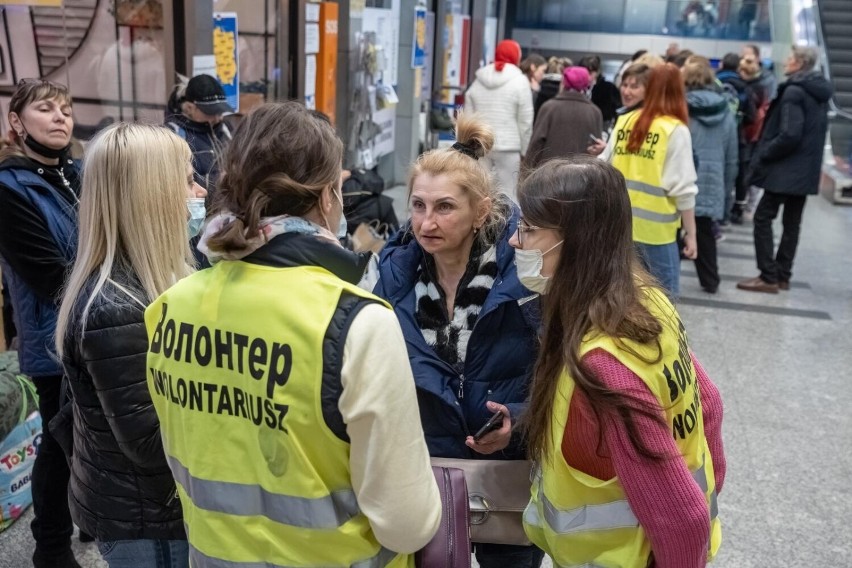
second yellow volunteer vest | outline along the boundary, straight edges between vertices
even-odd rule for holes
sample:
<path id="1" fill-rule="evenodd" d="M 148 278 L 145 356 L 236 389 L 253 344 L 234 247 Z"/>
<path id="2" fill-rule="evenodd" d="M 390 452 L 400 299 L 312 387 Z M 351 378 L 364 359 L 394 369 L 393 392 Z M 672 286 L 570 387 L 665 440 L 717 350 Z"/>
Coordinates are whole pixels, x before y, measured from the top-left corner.
<path id="1" fill-rule="evenodd" d="M 635 110 L 619 117 L 612 134 L 616 139 L 610 163 L 619 170 L 625 177 L 631 202 L 633 218 L 633 240 L 640 243 L 656 245 L 668 244 L 676 241 L 676 232 L 680 224 L 680 215 L 677 209 L 675 199 L 668 197 L 666 189 L 662 186 L 662 174 L 668 147 L 669 137 L 676 126 L 683 123 L 674 118 L 665 116 L 657 117 L 652 123 L 648 133 L 638 152 L 628 152 L 627 145 L 631 130 L 640 116 L 641 110 Z"/>
<path id="2" fill-rule="evenodd" d="M 547 462 L 540 465 L 539 473 L 533 484 L 531 501 L 524 514 L 525 529 L 531 541 L 548 553 L 558 567 L 629 568 L 645 568 L 651 550 L 650 543 L 629 505 L 619 479 L 600 480 L 573 468 L 565 460 L 562 453 L 562 441 L 575 385 L 567 371 L 559 382 L 551 423 L 552 433 Z M 695 481 L 704 493 L 711 521 L 710 543 L 708 560 L 715 556 L 721 541 L 721 527 L 718 517 L 713 464 L 705 436 L 699 391 L 684 328 L 675 310 L 665 296 L 656 289 L 648 289 L 645 305 L 664 326 L 660 339 L 662 358 L 656 346 L 624 341 L 626 349 L 606 335 L 589 333 L 581 346 L 581 356 L 596 348 L 603 348 L 639 376 L 658 399 L 678 448 Z"/>

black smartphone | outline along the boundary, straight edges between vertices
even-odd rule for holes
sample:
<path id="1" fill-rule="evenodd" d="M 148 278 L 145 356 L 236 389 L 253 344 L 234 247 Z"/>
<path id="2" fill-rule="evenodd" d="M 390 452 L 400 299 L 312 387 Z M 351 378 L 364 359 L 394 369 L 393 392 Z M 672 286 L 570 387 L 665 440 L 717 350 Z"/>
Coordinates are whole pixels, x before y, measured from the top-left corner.
<path id="1" fill-rule="evenodd" d="M 478 441 L 489 432 L 500 429 L 503 423 L 503 413 L 500 411 L 496 411 L 489 419 L 473 436 L 474 441 Z"/>

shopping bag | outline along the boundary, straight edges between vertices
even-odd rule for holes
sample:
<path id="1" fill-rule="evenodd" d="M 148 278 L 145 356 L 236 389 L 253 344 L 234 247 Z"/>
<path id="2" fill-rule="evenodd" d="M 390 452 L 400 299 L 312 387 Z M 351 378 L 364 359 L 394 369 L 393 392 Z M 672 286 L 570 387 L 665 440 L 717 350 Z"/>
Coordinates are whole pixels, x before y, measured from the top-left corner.
<path id="1" fill-rule="evenodd" d="M 42 423 L 40 414 L 32 408 L 32 404 L 22 404 L 20 422 L 0 443 L 0 532 L 9 527 L 32 504 L 31 483 L 32 469 L 41 443 L 42 433 Z M 16 379 L 25 399 L 38 401 L 34 386 L 30 380 L 22 375 L 17 375 Z"/>

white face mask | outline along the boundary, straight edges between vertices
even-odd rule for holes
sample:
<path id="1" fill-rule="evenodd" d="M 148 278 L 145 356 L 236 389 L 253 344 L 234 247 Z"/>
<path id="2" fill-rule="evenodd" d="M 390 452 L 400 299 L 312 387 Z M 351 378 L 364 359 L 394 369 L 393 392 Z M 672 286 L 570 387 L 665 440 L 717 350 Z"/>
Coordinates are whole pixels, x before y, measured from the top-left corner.
<path id="1" fill-rule="evenodd" d="M 336 234 L 337 239 L 343 241 L 348 235 L 348 224 L 345 215 L 344 211 L 344 207 L 342 199 L 342 195 L 343 194 L 339 195 L 335 191 L 334 194 L 341 205 L 341 215 Z M 331 228 L 329 225 L 329 231 Z M 327 225 L 329 223 L 326 221 Z"/>
<path id="2" fill-rule="evenodd" d="M 565 241 L 560 241 L 548 250 L 543 252 L 537 249 L 529 249 L 531 250 L 519 249 L 515 249 L 515 261 L 520 282 L 528 289 L 539 294 L 546 294 L 550 281 L 550 277 L 541 276 L 541 270 L 543 266 L 543 259 L 545 255 L 561 245 Z"/>

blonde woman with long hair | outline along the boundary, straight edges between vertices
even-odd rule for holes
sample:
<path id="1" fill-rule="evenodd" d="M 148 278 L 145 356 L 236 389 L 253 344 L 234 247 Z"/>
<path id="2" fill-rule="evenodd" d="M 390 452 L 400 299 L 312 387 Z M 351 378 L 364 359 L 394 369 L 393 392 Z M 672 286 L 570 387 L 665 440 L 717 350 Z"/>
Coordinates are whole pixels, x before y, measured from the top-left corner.
<path id="1" fill-rule="evenodd" d="M 56 340 L 73 397 L 74 434 L 69 501 L 73 521 L 97 540 L 99 550 L 111 568 L 188 566 L 188 555 L 180 503 L 176 497 L 175 484 L 164 456 L 157 418 L 146 383 L 147 338 L 143 311 L 155 297 L 192 272 L 187 233 L 188 201 L 195 194 L 189 145 L 167 129 L 159 126 L 121 123 L 101 132 L 89 146 L 84 166 L 78 254 L 64 291 L 58 318 Z"/>

